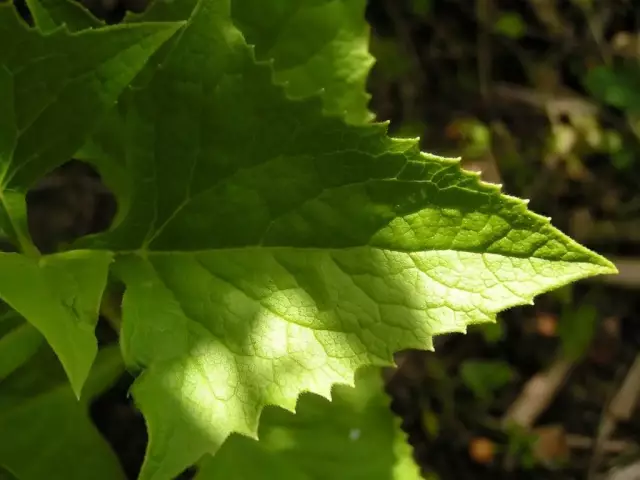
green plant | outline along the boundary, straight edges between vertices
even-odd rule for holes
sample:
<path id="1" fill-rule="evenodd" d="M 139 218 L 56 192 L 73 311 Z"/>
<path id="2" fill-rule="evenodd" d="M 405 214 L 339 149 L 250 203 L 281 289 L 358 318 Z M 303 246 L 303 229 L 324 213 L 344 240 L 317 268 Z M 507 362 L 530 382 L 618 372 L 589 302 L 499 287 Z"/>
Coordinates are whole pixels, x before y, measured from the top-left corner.
<path id="1" fill-rule="evenodd" d="M 37 28 L 28 30 L 9 6 L 0 6 L 0 103 L 3 107 L 0 129 L 0 228 L 21 253 L 0 253 L 0 296 L 19 318 L 6 327 L 10 352 L 20 351 L 24 364 L 4 364 L 0 395 L 20 413 L 17 397 L 31 406 L 54 378 L 41 372 L 40 351 L 15 331 L 29 324 L 38 329 L 57 356 L 81 405 L 106 386 L 120 365 L 107 350 L 113 368 L 105 375 L 94 332 L 99 310 L 119 331 L 121 357 L 129 370 L 139 375 L 131 391 L 148 424 L 149 444 L 140 479 L 170 479 L 194 463 L 204 465 L 198 476 L 206 479 L 222 456 L 211 457 L 232 433 L 256 438 L 260 414 L 267 404 L 293 410 L 302 391 L 329 397 L 335 384 L 352 385 L 359 367 L 392 365 L 395 351 L 410 348 L 431 349 L 433 335 L 463 331 L 471 324 L 494 321 L 496 311 L 532 301 L 534 295 L 588 276 L 615 272 L 614 265 L 565 237 L 544 218 L 527 211 L 525 202 L 502 194 L 497 186 L 480 183 L 477 175 L 462 171 L 456 161 L 419 152 L 416 140 L 388 138 L 385 124 L 371 124 L 364 84 L 372 59 L 368 53 L 363 0 L 246 0 L 156 1 L 143 16 L 129 16 L 121 26 L 95 28 L 97 22 L 76 6 L 63 0 L 29 0 Z M 25 194 L 38 179 L 73 156 L 93 163 L 118 198 L 119 212 L 109 232 L 60 245 L 58 253 L 40 255 L 27 230 Z M 331 411 L 338 429 L 343 410 L 358 407 L 365 419 L 367 407 L 382 404 L 379 387 L 365 381 L 358 394 L 337 386 L 335 410 L 318 398 L 301 400 L 299 420 L 279 411 L 261 427 L 271 432 L 260 447 L 236 438 L 222 452 L 246 448 L 262 459 L 293 438 L 305 419 Z M 0 440 L 0 465 L 18 479 L 43 478 L 32 470 L 56 459 L 33 462 L 29 441 L 16 444 Z M 0 427 L 22 423 L 25 437 L 52 433 L 18 413 L 8 419 L 0 412 Z M 43 403 L 37 415 L 55 417 L 57 409 L 69 409 L 69 389 L 54 387 L 67 404 Z M 290 455 L 271 458 L 295 478 L 313 474 L 294 470 Z M 387 410 L 381 426 L 395 439 L 394 422 Z M 395 450 L 387 461 L 404 465 L 409 455 Z M 393 465 L 380 476 L 408 478 Z M 105 465 L 112 460 L 107 452 L 99 458 Z M 81 435 L 96 438 L 90 427 Z M 374 399 L 362 404 L 359 394 Z"/>
<path id="2" fill-rule="evenodd" d="M 478 399 L 482 401 L 490 401 L 493 397 L 495 393 L 509 383 L 513 376 L 513 372 L 509 365 L 504 362 L 498 361 L 466 360 L 461 364 L 460 371 L 460 377 L 465 386 L 471 390 Z"/>

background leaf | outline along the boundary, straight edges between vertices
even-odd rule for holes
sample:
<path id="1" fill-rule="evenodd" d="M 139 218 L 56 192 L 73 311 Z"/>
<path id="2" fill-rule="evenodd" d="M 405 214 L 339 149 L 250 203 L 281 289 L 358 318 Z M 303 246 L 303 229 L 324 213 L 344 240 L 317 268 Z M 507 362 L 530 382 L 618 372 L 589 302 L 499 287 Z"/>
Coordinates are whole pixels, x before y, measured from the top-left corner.
<path id="1" fill-rule="evenodd" d="M 464 384 L 481 400 L 489 401 L 494 393 L 509 383 L 513 376 L 513 372 L 507 363 L 496 361 L 468 360 L 460 366 L 460 377 Z"/>
<path id="2" fill-rule="evenodd" d="M 51 350 L 45 347 L 40 353 L 10 376 L 0 382 L 0 430 L 4 439 L 12 440 L 0 442 L 0 466 L 22 480 L 65 480 L 71 478 L 89 478 L 99 480 L 116 480 L 125 478 L 115 455 L 92 424 L 88 414 L 88 402 L 113 382 L 124 370 L 117 348 L 109 348 L 101 351 L 87 383 L 85 394 L 79 403 L 76 398 Z"/>
<path id="3" fill-rule="evenodd" d="M 35 354 L 40 348 L 44 340 L 41 334 L 31 325 L 27 323 L 16 313 L 8 309 L 5 313 L 0 315 L 0 382 L 12 373 Z"/>
<path id="4" fill-rule="evenodd" d="M 78 2 L 71 0 L 25 0 L 32 15 L 37 28 L 41 31 L 45 32 L 54 30 L 63 24 L 67 26 L 70 31 L 77 31 L 102 26 L 102 23 Z"/>
<path id="5" fill-rule="evenodd" d="M 609 67 L 607 66 L 599 66 L 589 70 L 584 80 L 585 86 L 593 96 L 608 105 L 625 110 L 636 113 L 640 112 L 640 67 L 638 67 L 637 62 L 626 64 L 621 64 Z"/>
<path id="6" fill-rule="evenodd" d="M 413 461 L 411 449 L 407 444 L 405 434 L 399 429 L 399 419 L 394 418 L 389 408 L 389 401 L 385 394 L 379 370 L 370 368 L 358 371 L 354 388 L 343 386 L 334 387 L 331 401 L 311 394 L 301 396 L 295 414 L 271 407 L 265 410 L 259 430 L 260 442 L 240 435 L 232 435 L 217 454 L 203 461 L 196 480 L 206 480 L 224 477 L 230 480 L 241 479 L 316 479 L 339 478 L 377 480 L 417 480 L 421 478 L 418 468 Z M 397 438 L 406 448 L 399 450 L 395 444 Z"/>

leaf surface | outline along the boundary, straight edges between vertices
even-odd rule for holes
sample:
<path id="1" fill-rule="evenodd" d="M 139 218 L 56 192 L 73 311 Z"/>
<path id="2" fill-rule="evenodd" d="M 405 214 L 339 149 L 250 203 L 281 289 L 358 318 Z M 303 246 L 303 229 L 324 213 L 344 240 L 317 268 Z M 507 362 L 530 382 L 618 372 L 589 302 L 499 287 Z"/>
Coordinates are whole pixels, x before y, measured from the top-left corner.
<path id="1" fill-rule="evenodd" d="M 366 0 L 274 0 L 267 2 L 260 0 L 231 0 L 232 22 L 240 29 L 249 44 L 255 47 L 255 53 L 258 60 L 273 61 L 274 77 L 277 82 L 283 84 L 289 94 L 295 97 L 306 97 L 322 91 L 325 110 L 329 113 L 344 116 L 350 123 L 366 123 L 374 117 L 368 109 L 369 96 L 365 87 L 367 77 L 374 60 L 369 51 L 369 27 L 364 15 Z M 143 15 L 129 15 L 127 20 L 131 22 L 146 21 L 171 21 L 186 20 L 192 12 L 197 0 L 186 0 L 179 2 L 168 0 L 156 0 Z"/>
<path id="2" fill-rule="evenodd" d="M 44 35 L 35 29 L 27 29 L 11 6 L 1 5 L 0 10 L 0 39 L 3 44 L 0 54 L 0 104 L 3 108 L 0 123 L 0 230 L 12 238 L 25 255 L 0 253 L 0 296 L 42 333 L 57 353 L 78 395 L 93 362 L 97 348 L 93 331 L 111 257 L 110 252 L 76 252 L 41 258 L 29 237 L 25 196 L 28 189 L 46 173 L 70 159 L 98 123 L 100 117 L 114 105 L 119 95 L 143 66 L 150 55 L 179 28 L 180 24 L 149 24 L 133 26 L 112 27 L 71 34 L 62 27 Z"/>
<path id="3" fill-rule="evenodd" d="M 457 162 L 420 153 L 415 140 L 390 140 L 383 125 L 349 125 L 339 117 L 323 114 L 322 96 L 296 102 L 274 83 L 271 67 L 256 62 L 232 20 L 229 2 L 203 0 L 155 73 L 146 76 L 144 87 L 134 92 L 122 120 L 126 128 L 125 161 L 129 179 L 126 209 L 112 231 L 77 246 L 115 251 L 114 273 L 126 283 L 121 341 L 126 362 L 144 370 L 133 387 L 133 394 L 147 420 L 150 442 L 140 478 L 171 479 L 206 453 L 214 453 L 232 431 L 255 437 L 260 413 L 264 405 L 277 405 L 293 411 L 298 395 L 305 390 L 328 397 L 334 383 L 352 384 L 355 371 L 363 365 L 391 365 L 395 351 L 410 348 L 431 349 L 432 335 L 465 330 L 468 324 L 493 321 L 497 311 L 531 301 L 534 295 L 586 276 L 616 271 L 610 263 L 559 233 L 547 220 L 528 211 L 522 201 L 500 194 L 498 187 L 480 183 L 476 175 L 461 171 Z"/>
<path id="4" fill-rule="evenodd" d="M 8 310 L 0 315 L 0 382 L 12 373 L 35 354 L 40 348 L 44 339 L 37 329 L 23 320 L 14 311 Z M 0 306 L 1 311 L 4 307 Z"/>
<path id="5" fill-rule="evenodd" d="M 294 97 L 307 97 L 323 90 L 324 107 L 328 113 L 342 115 L 351 123 L 365 123 L 373 118 L 367 107 L 370 98 L 365 89 L 367 76 L 374 61 L 369 52 L 369 27 L 364 16 L 366 0 L 278 0 L 267 2 L 260 0 L 233 0 L 232 5 L 232 18 L 243 33 L 248 43 L 255 46 L 256 57 L 261 60 L 274 60 L 275 80 L 286 85 L 287 92 Z"/>
<path id="6" fill-rule="evenodd" d="M 67 26 L 70 31 L 78 31 L 90 28 L 99 27 L 104 24 L 100 21 L 78 2 L 71 0 L 25 0 L 32 15 L 37 28 L 43 32 L 52 31 L 63 24 Z"/>
<path id="7" fill-rule="evenodd" d="M 365 0 L 277 0 L 266 2 L 259 0 L 234 0 L 231 5 L 232 20 L 251 44 L 255 43 L 256 53 L 261 61 L 273 61 L 276 82 L 282 83 L 290 94 L 297 97 L 304 97 L 321 92 L 326 112 L 342 115 L 351 123 L 369 122 L 374 116 L 367 108 L 370 96 L 365 89 L 366 78 L 374 60 L 368 51 L 369 28 L 364 16 Z M 124 156 L 121 151 L 113 150 L 114 138 L 122 136 L 123 127 L 118 114 L 105 118 L 100 128 L 76 156 L 96 164 L 109 184 L 116 190 L 119 186 L 113 175 L 124 174 L 113 170 L 113 164 L 121 162 Z M 143 14 L 127 14 L 125 23 L 182 21 L 189 19 L 197 0 L 155 0 Z M 171 48 L 167 43 L 158 57 Z M 30 0 L 49 4 L 53 0 Z M 118 108 L 126 109 L 125 100 Z"/>
<path id="8" fill-rule="evenodd" d="M 259 431 L 260 442 L 240 435 L 232 435 L 216 455 L 203 461 L 196 480 L 212 480 L 223 477 L 230 480 L 255 479 L 309 480 L 314 479 L 418 480 L 422 478 L 412 456 L 411 448 L 407 445 L 405 435 L 399 427 L 399 419 L 395 418 L 389 408 L 389 401 L 384 392 L 379 369 L 368 368 L 358 372 L 354 388 L 341 385 L 333 388 L 331 401 L 311 394 L 301 395 L 295 414 L 271 407 L 266 409 L 261 420 Z M 396 443 L 403 444 L 405 448 L 398 450 Z"/>
<path id="9" fill-rule="evenodd" d="M 41 332 L 57 354 L 65 370 L 74 389 L 78 395 L 88 374 L 97 351 L 97 343 L 94 333 L 101 298 L 106 282 L 109 265 L 112 259 L 111 253 L 107 251 L 73 251 L 37 258 L 33 258 L 13 253 L 0 253 L 0 293 L 5 301 Z"/>
<path id="10" fill-rule="evenodd" d="M 3 5 L 0 9 L 0 37 L 4 43 L 0 53 L 0 64 L 4 66 L 0 84 L 2 97 L 8 106 L 7 115 L 2 124 L 2 156 L 0 160 L 3 190 L 24 190 L 44 174 L 69 159 L 97 124 L 103 114 L 113 106 L 121 93 L 145 64 L 148 57 L 180 27 L 179 23 L 129 25 L 100 28 L 72 34 L 61 27 L 45 36 L 36 30 L 26 28 L 10 6 Z"/>
<path id="11" fill-rule="evenodd" d="M 112 347 L 100 352 L 87 383 L 85 394 L 80 402 L 76 398 L 51 350 L 46 347 L 29 361 L 0 383 L 0 431 L 5 441 L 0 442 L 0 473 L 4 469 L 20 480 L 64 480 L 69 479 L 124 480 L 125 476 L 115 455 L 92 423 L 88 415 L 89 401 L 112 383 L 124 370 L 118 349 Z"/>

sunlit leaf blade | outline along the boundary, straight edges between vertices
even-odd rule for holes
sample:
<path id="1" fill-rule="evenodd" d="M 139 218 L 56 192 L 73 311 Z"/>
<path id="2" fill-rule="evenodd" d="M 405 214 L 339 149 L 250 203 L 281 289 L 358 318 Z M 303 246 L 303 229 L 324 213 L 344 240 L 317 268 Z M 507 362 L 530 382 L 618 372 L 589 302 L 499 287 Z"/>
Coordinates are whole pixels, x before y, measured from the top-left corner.
<path id="1" fill-rule="evenodd" d="M 240 435 L 232 435 L 214 457 L 208 456 L 202 463 L 196 480 L 212 480 L 220 478 L 231 480 L 254 479 L 308 480 L 315 479 L 388 480 L 417 480 L 421 478 L 418 468 L 413 461 L 410 447 L 398 451 L 395 444 L 398 439 L 406 444 L 406 435 L 399 429 L 399 419 L 395 418 L 389 408 L 389 401 L 384 393 L 379 369 L 362 369 L 356 377 L 356 388 L 337 386 L 333 388 L 331 401 L 311 394 L 301 395 L 295 414 L 271 407 L 266 409 L 261 420 L 259 431 L 260 442 Z"/>
<path id="2" fill-rule="evenodd" d="M 229 1 L 203 0 L 186 28 L 142 88 L 134 92 L 123 119 L 127 137 L 124 149 L 128 174 L 126 210 L 112 232 L 77 246 L 115 251 L 114 273 L 126 284 L 121 341 L 126 362 L 143 370 L 132 390 L 146 418 L 150 441 L 141 479 L 171 479 L 206 453 L 214 453 L 232 431 L 255 437 L 260 413 L 265 405 L 277 405 L 292 410 L 301 391 L 328 396 L 334 383 L 352 384 L 355 371 L 362 366 L 392 364 L 394 352 L 408 348 L 430 349 L 432 335 L 465 330 L 468 324 L 492 321 L 499 310 L 531 301 L 536 294 L 587 276 L 616 271 L 610 263 L 562 235 L 545 219 L 528 211 L 524 202 L 500 194 L 498 187 L 480 183 L 476 175 L 462 172 L 457 162 L 420 153 L 415 140 L 390 140 L 383 125 L 349 125 L 339 116 L 325 116 L 321 96 L 297 102 L 274 84 L 272 68 L 257 61 L 232 22 Z"/>
<path id="3" fill-rule="evenodd" d="M 3 440 L 0 444 L 0 466 L 20 480 L 65 480 L 69 479 L 124 480 L 125 476 L 114 453 L 93 425 L 88 415 L 89 401 L 113 382 L 123 372 L 123 365 L 117 348 L 109 348 L 100 352 L 90 376 L 82 399 L 79 403 L 51 351 L 47 347 L 0 384 L 0 430 Z"/>

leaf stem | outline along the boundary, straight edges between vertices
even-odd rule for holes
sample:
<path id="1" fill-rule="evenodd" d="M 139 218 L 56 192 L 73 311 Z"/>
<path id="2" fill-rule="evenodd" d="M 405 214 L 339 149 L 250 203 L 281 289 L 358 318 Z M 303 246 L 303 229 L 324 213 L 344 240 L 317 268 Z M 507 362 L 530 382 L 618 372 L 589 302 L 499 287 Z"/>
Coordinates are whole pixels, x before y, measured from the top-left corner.
<path id="1" fill-rule="evenodd" d="M 4 231 L 5 234 L 16 241 L 21 253 L 29 257 L 34 258 L 40 257 L 40 252 L 31 239 L 28 229 L 26 201 L 22 195 L 14 193 L 7 195 L 3 188 L 0 188 L 0 204 L 3 205 L 6 217 L 0 221 L 0 223 L 4 223 L 5 229 L 8 227 L 11 231 Z"/>

